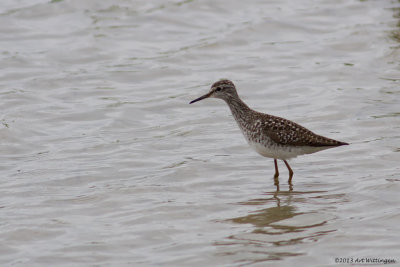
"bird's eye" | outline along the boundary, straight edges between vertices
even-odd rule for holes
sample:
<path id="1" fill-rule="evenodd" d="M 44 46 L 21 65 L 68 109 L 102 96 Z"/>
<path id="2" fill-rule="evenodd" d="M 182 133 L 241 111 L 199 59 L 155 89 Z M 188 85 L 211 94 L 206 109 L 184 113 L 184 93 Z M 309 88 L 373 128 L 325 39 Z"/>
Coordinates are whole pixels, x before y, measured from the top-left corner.
<path id="1" fill-rule="evenodd" d="M 218 92 L 219 90 L 220 92 L 222 88 L 220 87 L 218 87 L 214 90 Z"/>

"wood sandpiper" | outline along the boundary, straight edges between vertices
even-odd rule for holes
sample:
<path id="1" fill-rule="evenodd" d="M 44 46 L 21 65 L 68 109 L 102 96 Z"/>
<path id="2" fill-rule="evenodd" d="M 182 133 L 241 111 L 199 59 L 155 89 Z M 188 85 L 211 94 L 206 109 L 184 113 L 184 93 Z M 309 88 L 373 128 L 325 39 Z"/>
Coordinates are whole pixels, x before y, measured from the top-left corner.
<path id="1" fill-rule="evenodd" d="M 206 94 L 190 102 L 190 104 L 210 97 L 223 99 L 228 104 L 233 116 L 247 141 L 252 148 L 262 156 L 274 159 L 275 171 L 274 179 L 276 183 L 279 175 L 277 159 L 283 160 L 289 172 L 289 184 L 292 185 L 293 172 L 287 160 L 304 154 L 309 154 L 331 148 L 349 144 L 344 142 L 338 141 L 316 134 L 309 130 L 292 121 L 272 115 L 260 113 L 248 107 L 240 98 L 233 83 L 228 80 L 220 80 L 212 85 L 210 91 Z"/>

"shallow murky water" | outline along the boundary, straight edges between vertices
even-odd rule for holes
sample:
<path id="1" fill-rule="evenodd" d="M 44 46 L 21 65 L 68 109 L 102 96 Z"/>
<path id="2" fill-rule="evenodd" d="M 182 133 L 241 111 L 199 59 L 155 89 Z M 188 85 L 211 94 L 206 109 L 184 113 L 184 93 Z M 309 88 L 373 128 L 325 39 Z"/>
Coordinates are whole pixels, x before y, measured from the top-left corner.
<path id="1" fill-rule="evenodd" d="M 266 266 L 338 266 L 334 258 L 361 259 L 367 257 L 400 261 L 399 252 L 400 228 L 400 133 L 399 12 L 400 4 L 396 1 L 292 1 L 176 1 L 83 1 L 3 0 L 0 6 L 0 79 L 1 109 L 0 264 L 16 266 L 150 266 L 154 265 L 173 266 Z M 295 174 L 293 191 L 289 191 L 285 166 L 281 164 L 280 192 L 273 185 L 273 161 L 259 156 L 247 146 L 225 103 L 212 99 L 189 105 L 189 101 L 208 91 L 210 84 L 222 77 L 234 80 L 242 97 L 254 109 L 291 119 L 320 134 L 352 144 L 291 160 Z"/>

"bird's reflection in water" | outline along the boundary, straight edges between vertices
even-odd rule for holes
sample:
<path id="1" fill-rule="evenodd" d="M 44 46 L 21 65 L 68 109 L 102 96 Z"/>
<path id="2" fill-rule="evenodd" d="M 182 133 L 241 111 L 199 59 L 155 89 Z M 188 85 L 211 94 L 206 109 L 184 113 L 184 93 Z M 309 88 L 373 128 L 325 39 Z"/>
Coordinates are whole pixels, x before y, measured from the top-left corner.
<path id="1" fill-rule="evenodd" d="M 304 214 L 300 212 L 296 212 L 296 208 L 291 204 L 294 198 L 297 193 L 292 191 L 294 189 L 291 187 L 286 191 L 280 191 L 279 182 L 276 178 L 275 180 L 276 191 L 263 193 L 269 197 L 263 198 L 253 199 L 243 202 L 237 204 L 244 205 L 259 205 L 259 206 L 271 203 L 275 203 L 275 206 L 259 210 L 245 216 L 230 219 L 230 221 L 237 223 L 252 224 L 257 227 L 270 227 L 272 231 L 271 234 L 277 234 L 276 230 L 277 228 L 282 229 L 281 227 L 274 225 L 270 225 L 276 222 L 291 218 L 297 215 Z M 268 233 L 268 229 L 264 229 L 264 233 Z M 260 228 L 256 230 L 259 232 Z"/>
<path id="2" fill-rule="evenodd" d="M 304 194 L 319 195 L 325 191 L 311 191 L 307 192 L 293 191 L 293 187 L 289 184 L 289 188 L 285 191 L 281 191 L 279 187 L 279 181 L 275 181 L 276 191 L 263 193 L 265 197 L 253 199 L 243 202 L 237 203 L 240 205 L 263 206 L 270 206 L 252 212 L 245 216 L 237 217 L 226 220 L 238 224 L 245 224 L 250 226 L 251 230 L 233 234 L 223 241 L 214 243 L 218 249 L 218 254 L 236 258 L 238 262 L 251 264 L 252 263 L 275 260 L 280 260 L 284 258 L 302 255 L 304 254 L 303 250 L 299 246 L 303 247 L 303 244 L 316 241 L 323 235 L 335 230 L 324 227 L 325 219 L 317 218 L 313 219 L 313 212 L 302 212 L 297 209 L 295 203 L 304 203 Z M 296 216 L 311 218 L 311 223 L 296 223 Z M 284 220 L 291 221 L 291 223 L 285 223 Z"/>

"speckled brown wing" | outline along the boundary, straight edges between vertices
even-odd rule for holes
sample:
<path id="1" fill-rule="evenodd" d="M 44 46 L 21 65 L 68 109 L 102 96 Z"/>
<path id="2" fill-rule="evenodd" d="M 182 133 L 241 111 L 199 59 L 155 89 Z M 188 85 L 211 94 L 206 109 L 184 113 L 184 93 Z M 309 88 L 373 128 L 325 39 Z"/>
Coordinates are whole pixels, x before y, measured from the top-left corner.
<path id="1" fill-rule="evenodd" d="M 315 147 L 330 146 L 336 146 L 347 145 L 347 143 L 342 142 L 338 141 L 325 137 L 316 134 L 302 126 L 296 123 L 286 119 L 270 115 L 262 114 L 266 116 L 265 120 L 264 131 L 273 141 L 277 143 L 282 145 L 299 146 L 311 146 Z"/>

